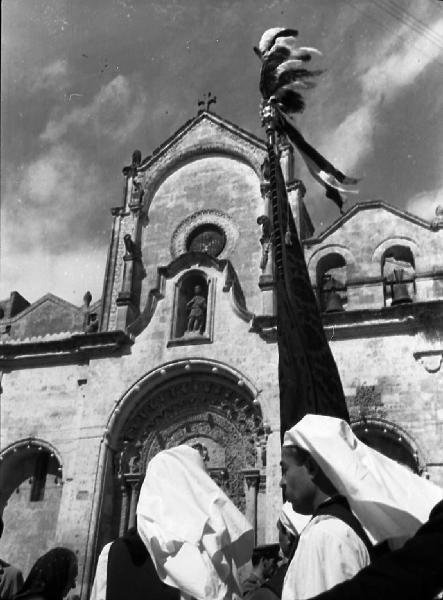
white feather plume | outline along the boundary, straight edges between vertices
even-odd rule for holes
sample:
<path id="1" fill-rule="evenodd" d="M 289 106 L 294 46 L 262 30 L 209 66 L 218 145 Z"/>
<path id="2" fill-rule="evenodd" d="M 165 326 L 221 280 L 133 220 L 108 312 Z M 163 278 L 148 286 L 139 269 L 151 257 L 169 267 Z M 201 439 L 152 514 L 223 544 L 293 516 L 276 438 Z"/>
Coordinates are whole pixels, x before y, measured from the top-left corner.
<path id="1" fill-rule="evenodd" d="M 304 65 L 304 61 L 300 59 L 290 59 L 283 62 L 276 68 L 275 73 L 277 77 L 284 73 L 288 71 L 300 69 L 299 68 Z"/>
<path id="2" fill-rule="evenodd" d="M 270 46 L 276 35 L 286 29 L 282 27 L 275 27 L 269 29 L 264 32 L 259 42 L 258 47 L 262 54 L 264 54 L 270 50 Z"/>

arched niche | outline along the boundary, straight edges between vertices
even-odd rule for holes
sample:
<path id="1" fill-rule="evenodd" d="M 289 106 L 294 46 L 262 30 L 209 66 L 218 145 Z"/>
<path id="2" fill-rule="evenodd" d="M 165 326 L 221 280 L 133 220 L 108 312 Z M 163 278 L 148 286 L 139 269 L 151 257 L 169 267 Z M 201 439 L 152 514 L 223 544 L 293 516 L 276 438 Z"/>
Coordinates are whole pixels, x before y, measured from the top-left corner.
<path id="1" fill-rule="evenodd" d="M 385 305 L 390 306 L 413 301 L 416 292 L 415 283 L 415 258 L 411 247 L 407 245 L 398 244 L 394 244 L 386 248 L 381 256 L 380 263 L 381 273 L 383 281 Z"/>
<path id="2" fill-rule="evenodd" d="M 140 487 L 149 461 L 162 449 L 182 444 L 194 445 L 200 443 L 209 451 L 207 466 L 210 474 L 253 523 L 256 517 L 257 496 L 259 492 L 260 475 L 264 476 L 266 460 L 266 434 L 259 405 L 254 401 L 255 391 L 233 370 L 226 369 L 220 363 L 192 360 L 158 370 L 143 382 L 137 383 L 132 393 L 127 394 L 124 405 L 117 407 L 110 424 L 110 438 L 112 446 L 115 450 L 113 477 L 113 509 L 102 521 L 100 539 L 108 538 L 123 532 L 135 523 L 135 511 Z M 246 476 L 251 482 L 251 473 L 254 478 L 254 486 L 246 485 Z"/>
<path id="3" fill-rule="evenodd" d="M 33 438 L 29 438 L 18 441 L 4 449 L 0 455 L 0 513 L 5 524 L 5 529 L 1 541 L 3 557 L 27 572 L 37 558 L 53 545 L 62 492 L 63 479 L 62 466 L 58 452 L 47 442 Z"/>
<path id="4" fill-rule="evenodd" d="M 206 272 L 196 269 L 192 269 L 180 277 L 175 286 L 171 339 L 178 341 L 190 340 L 190 338 L 198 338 L 205 335 L 212 339 L 212 328 L 210 325 L 213 317 L 212 310 L 212 304 L 213 286 Z"/>
<path id="5" fill-rule="evenodd" d="M 417 474 L 421 473 L 422 469 L 419 458 L 419 451 L 413 442 L 407 434 L 397 426 L 388 422 L 367 419 L 353 423 L 352 428 L 357 437 L 367 445 L 395 461 L 407 467 Z"/>
<path id="6" fill-rule="evenodd" d="M 322 312 L 336 312 L 343 311 L 347 303 L 347 264 L 343 254 L 336 252 L 331 252 L 320 257 L 316 265 L 316 284 L 319 304 Z"/>

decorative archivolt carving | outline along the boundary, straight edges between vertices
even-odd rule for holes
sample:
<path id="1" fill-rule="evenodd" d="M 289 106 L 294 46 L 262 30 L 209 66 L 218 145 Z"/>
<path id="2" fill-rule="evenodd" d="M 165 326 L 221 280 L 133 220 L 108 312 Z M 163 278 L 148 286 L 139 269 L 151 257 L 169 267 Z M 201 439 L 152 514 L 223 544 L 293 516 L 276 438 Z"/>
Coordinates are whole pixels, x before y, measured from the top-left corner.
<path id="1" fill-rule="evenodd" d="M 216 379 L 212 381 L 201 374 L 167 384 L 150 395 L 129 419 L 121 435 L 116 470 L 119 477 L 137 476 L 142 477 L 150 460 L 162 449 L 184 443 L 191 444 L 196 441 L 209 440 L 209 444 L 223 449 L 223 459 L 215 464 L 208 463 L 210 473 L 226 491 L 241 510 L 245 506 L 243 469 L 258 469 L 263 467 L 263 449 L 266 439 L 259 407 L 255 406 L 245 392 L 239 392 L 227 382 Z"/>

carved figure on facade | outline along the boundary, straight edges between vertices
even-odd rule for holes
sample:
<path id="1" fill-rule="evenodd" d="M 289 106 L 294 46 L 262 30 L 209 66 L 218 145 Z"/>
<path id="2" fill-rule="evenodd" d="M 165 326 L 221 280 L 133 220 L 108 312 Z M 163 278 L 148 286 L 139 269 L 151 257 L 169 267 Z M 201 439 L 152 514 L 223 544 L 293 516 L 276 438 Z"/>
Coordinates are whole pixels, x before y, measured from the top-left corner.
<path id="1" fill-rule="evenodd" d="M 142 182 L 136 179 L 133 179 L 133 183 L 131 195 L 131 204 L 138 205 L 140 204 L 144 194 L 144 190 L 142 186 Z"/>
<path id="2" fill-rule="evenodd" d="M 196 449 L 200 454 L 202 458 L 204 463 L 208 463 L 210 459 L 209 454 L 207 447 L 203 444 L 199 442 L 198 442 L 194 444 L 193 443 L 192 448 Z"/>
<path id="3" fill-rule="evenodd" d="M 132 239 L 131 235 L 128 233 L 129 234 L 125 234 L 124 238 L 123 238 L 125 246 L 126 252 L 126 258 L 130 259 L 131 258 L 135 258 L 137 254 L 137 249 L 136 245 Z"/>
<path id="4" fill-rule="evenodd" d="M 260 268 L 263 272 L 265 270 L 268 263 L 270 249 L 272 244 L 272 232 L 270 219 L 266 215 L 262 215 L 257 218 L 257 224 L 262 226 L 262 232 L 261 236 L 260 241 L 262 248 L 262 255 L 260 263 Z"/>
<path id="5" fill-rule="evenodd" d="M 191 333 L 198 333 L 202 334 L 205 328 L 206 316 L 207 302 L 206 298 L 202 293 L 203 291 L 201 286 L 198 285 L 194 287 L 194 296 L 188 301 L 186 305 L 188 313 L 187 325 L 186 332 Z"/>
<path id="6" fill-rule="evenodd" d="M 92 300 L 92 295 L 90 291 L 88 291 L 84 294 L 83 300 L 83 304 L 84 308 L 88 309 L 90 305 Z"/>
<path id="7" fill-rule="evenodd" d="M 83 304 L 82 308 L 83 316 L 83 324 L 82 328 L 85 333 L 94 333 L 98 331 L 99 327 L 99 321 L 97 313 L 91 311 L 90 307 L 92 299 L 92 294 L 88 290 L 83 297 Z"/>
<path id="8" fill-rule="evenodd" d="M 99 322 L 97 313 L 89 313 L 88 316 L 87 320 L 87 324 L 85 330 L 86 333 L 94 333 L 98 331 L 99 326 Z"/>

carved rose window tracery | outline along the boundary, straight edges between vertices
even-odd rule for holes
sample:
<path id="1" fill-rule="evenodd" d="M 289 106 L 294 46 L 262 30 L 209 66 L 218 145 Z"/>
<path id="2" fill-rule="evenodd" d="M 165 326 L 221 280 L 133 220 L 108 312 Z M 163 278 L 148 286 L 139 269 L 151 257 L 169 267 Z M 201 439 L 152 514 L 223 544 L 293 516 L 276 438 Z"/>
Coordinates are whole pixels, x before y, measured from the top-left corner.
<path id="1" fill-rule="evenodd" d="M 226 235 L 220 227 L 212 224 L 204 224 L 194 229 L 190 234 L 186 242 L 187 250 L 191 252 L 199 252 L 206 253 L 213 257 L 218 257 L 224 249 L 226 242 Z"/>

